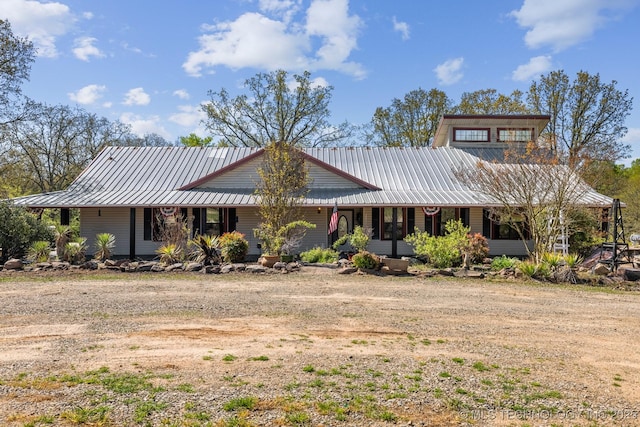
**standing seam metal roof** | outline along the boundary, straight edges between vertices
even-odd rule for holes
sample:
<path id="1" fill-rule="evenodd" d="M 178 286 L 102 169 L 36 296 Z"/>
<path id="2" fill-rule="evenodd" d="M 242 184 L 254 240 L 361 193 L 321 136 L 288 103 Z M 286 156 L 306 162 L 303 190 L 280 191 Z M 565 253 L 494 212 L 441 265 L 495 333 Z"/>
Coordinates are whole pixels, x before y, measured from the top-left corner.
<path id="1" fill-rule="evenodd" d="M 217 205 L 222 206 L 254 206 L 253 188 L 244 188 L 253 183 L 239 182 L 238 188 L 177 190 L 210 174 L 232 165 L 259 150 L 255 148 L 146 147 L 106 147 L 66 190 L 15 199 L 15 203 L 33 207 L 179 206 Z M 367 206 L 485 206 L 498 204 L 490 196 L 471 190 L 457 179 L 454 172 L 458 168 L 475 166 L 481 159 L 464 150 L 446 147 L 438 148 L 395 148 L 367 147 L 343 148 L 310 148 L 303 150 L 311 157 L 381 189 L 313 188 L 304 203 L 311 206 L 332 206 L 336 200 L 340 205 Z M 590 189 L 584 193 L 583 203 L 595 206 L 611 205 L 611 199 Z"/>

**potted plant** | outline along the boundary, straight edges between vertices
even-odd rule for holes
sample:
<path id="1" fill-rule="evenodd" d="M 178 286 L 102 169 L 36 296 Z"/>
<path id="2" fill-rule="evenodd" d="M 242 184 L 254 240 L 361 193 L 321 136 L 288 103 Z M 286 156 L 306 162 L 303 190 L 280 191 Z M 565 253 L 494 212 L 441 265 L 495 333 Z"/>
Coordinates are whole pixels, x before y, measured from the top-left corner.
<path id="1" fill-rule="evenodd" d="M 277 229 L 267 226 L 263 223 L 256 229 L 254 229 L 254 235 L 261 240 L 262 256 L 261 264 L 270 267 L 283 257 L 293 256 L 293 251 L 299 247 L 308 229 L 314 229 L 316 225 L 303 220 L 295 220 Z"/>

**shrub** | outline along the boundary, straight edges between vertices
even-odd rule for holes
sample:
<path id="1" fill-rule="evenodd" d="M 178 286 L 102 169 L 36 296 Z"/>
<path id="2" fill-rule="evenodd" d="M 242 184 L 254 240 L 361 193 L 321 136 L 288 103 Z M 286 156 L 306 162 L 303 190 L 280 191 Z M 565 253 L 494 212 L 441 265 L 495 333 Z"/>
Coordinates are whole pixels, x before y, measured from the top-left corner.
<path id="1" fill-rule="evenodd" d="M 347 234 L 343 236 L 334 242 L 332 246 L 334 250 L 338 250 L 342 245 L 348 244 L 357 252 L 365 251 L 367 247 L 371 237 L 372 231 L 371 229 L 366 229 L 360 226 L 356 226 L 351 234 Z"/>
<path id="2" fill-rule="evenodd" d="M 155 251 L 160 257 L 160 262 L 166 265 L 172 264 L 181 261 L 182 257 L 182 252 L 181 248 L 177 245 L 172 243 L 167 244 L 163 245 Z"/>
<path id="3" fill-rule="evenodd" d="M 8 258 L 20 258 L 24 256 L 33 242 L 38 241 L 53 240 L 52 231 L 24 208 L 15 206 L 10 202 L 0 201 L 0 229 L 0 246 L 2 249 L 2 254 L 0 257 L 0 263 L 4 263 Z"/>
<path id="4" fill-rule="evenodd" d="M 558 253 L 550 252 L 545 252 L 542 256 L 542 263 L 546 265 L 551 271 L 555 271 L 564 263 L 563 256 Z"/>
<path id="5" fill-rule="evenodd" d="M 579 254 L 571 253 L 573 254 L 568 254 L 563 257 L 565 265 L 570 268 L 574 268 L 579 264 L 582 262 L 582 258 Z"/>
<path id="6" fill-rule="evenodd" d="M 245 239 L 245 235 L 237 231 L 225 233 L 219 238 L 219 242 L 221 249 L 222 256 L 225 262 L 240 262 L 244 261 L 249 249 L 248 241 Z"/>
<path id="7" fill-rule="evenodd" d="M 446 268 L 461 264 L 463 252 L 470 250 L 471 246 L 469 232 L 469 227 L 465 227 L 460 220 L 457 221 L 449 220 L 445 226 L 447 234 L 443 236 L 432 236 L 426 231 L 422 232 L 417 229 L 413 234 L 406 236 L 404 240 L 414 247 L 414 252 L 417 256 L 427 258 L 429 263 L 438 268 Z M 478 238 L 478 245 L 482 244 Z"/>
<path id="8" fill-rule="evenodd" d="M 494 258 L 491 263 L 491 270 L 498 271 L 509 268 L 513 268 L 517 266 L 520 261 L 516 258 L 513 258 L 502 255 L 502 256 Z"/>
<path id="9" fill-rule="evenodd" d="M 221 262 L 219 238 L 217 236 L 203 235 L 198 235 L 189 242 L 195 249 L 192 254 L 194 261 L 202 263 L 204 265 L 209 265 L 218 264 Z M 165 248 L 164 252 L 168 261 L 176 257 L 170 252 L 175 252 L 176 247 L 170 245 L 164 245 L 171 248 Z M 161 258 L 161 262 L 164 262 L 162 256 L 164 255 L 160 252 Z"/>
<path id="10" fill-rule="evenodd" d="M 112 251 L 115 246 L 115 235 L 108 233 L 100 233 L 96 235 L 95 246 L 96 251 L 94 257 L 102 261 L 111 257 Z"/>
<path id="11" fill-rule="evenodd" d="M 380 266 L 380 261 L 378 257 L 374 254 L 366 251 L 362 251 L 357 253 L 353 256 L 352 261 L 355 267 L 365 269 L 376 269 Z"/>
<path id="12" fill-rule="evenodd" d="M 68 243 L 67 242 L 64 248 L 64 260 L 69 262 L 73 264 L 77 264 L 81 263 L 85 261 L 85 256 L 87 247 L 86 242 L 86 238 L 79 237 Z"/>
<path id="13" fill-rule="evenodd" d="M 334 250 L 330 248 L 325 248 L 315 247 L 311 249 L 300 254 L 300 258 L 305 262 L 312 263 L 335 263 L 338 259 L 338 253 Z"/>
<path id="14" fill-rule="evenodd" d="M 480 263 L 488 256 L 489 252 L 489 248 L 487 240 L 482 234 L 478 233 L 468 234 L 469 242 L 469 246 L 467 252 L 469 256 L 469 261 L 472 263 Z"/>
<path id="15" fill-rule="evenodd" d="M 535 262 L 529 261 L 524 261 L 520 263 L 519 263 L 517 267 L 520 272 L 526 276 L 532 278 L 535 276 L 538 270 L 538 266 Z"/>
<path id="16" fill-rule="evenodd" d="M 48 260 L 51 249 L 51 245 L 49 241 L 34 241 L 31 246 L 28 254 L 29 258 L 37 262 L 44 262 Z"/>

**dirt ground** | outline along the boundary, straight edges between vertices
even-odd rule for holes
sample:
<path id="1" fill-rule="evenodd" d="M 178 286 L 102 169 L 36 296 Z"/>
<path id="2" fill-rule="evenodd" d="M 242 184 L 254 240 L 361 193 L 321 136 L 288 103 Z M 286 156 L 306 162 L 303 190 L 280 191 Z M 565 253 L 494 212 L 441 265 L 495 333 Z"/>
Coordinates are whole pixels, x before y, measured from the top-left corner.
<path id="1" fill-rule="evenodd" d="M 92 273 L 0 274 L 0 425 L 149 425 L 180 426 L 217 425 L 559 425 L 640 425 L 640 292 L 581 286 L 567 286 L 509 281 L 356 275 L 338 275 L 332 269 L 307 267 L 297 274 L 254 275 L 246 273 L 229 275 Z M 254 404 L 233 408 L 229 403 L 251 397 Z M 126 379 L 138 385 L 119 389 L 114 383 Z"/>

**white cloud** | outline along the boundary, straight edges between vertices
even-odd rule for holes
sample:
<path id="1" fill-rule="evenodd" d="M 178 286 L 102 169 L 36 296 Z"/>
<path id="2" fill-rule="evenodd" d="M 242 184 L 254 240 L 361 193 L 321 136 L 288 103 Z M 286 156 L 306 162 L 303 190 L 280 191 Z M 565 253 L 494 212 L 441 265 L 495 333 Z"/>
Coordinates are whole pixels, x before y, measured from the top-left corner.
<path id="1" fill-rule="evenodd" d="M 191 106 L 193 105 L 184 105 L 178 107 L 179 112 L 169 116 L 169 121 L 170 121 L 184 127 L 188 127 L 192 128 L 198 126 L 202 121 L 206 119 L 207 115 L 202 109 L 202 105 Z"/>
<path id="2" fill-rule="evenodd" d="M 543 73 L 551 69 L 552 65 L 551 56 L 538 56 L 530 59 L 528 63 L 519 66 L 513 71 L 512 75 L 512 79 L 516 81 L 525 81 L 529 80 L 533 77 Z"/>
<path id="3" fill-rule="evenodd" d="M 609 20 L 618 12 L 625 9 L 630 3 L 626 1 L 598 0 L 525 0 L 520 10 L 513 10 L 509 15 L 515 18 L 520 26 L 528 29 L 524 39 L 527 46 L 533 49 L 549 46 L 557 52 L 566 49 L 582 42 L 592 36 L 595 31 Z"/>
<path id="4" fill-rule="evenodd" d="M 150 96 L 146 93 L 142 87 L 140 87 L 131 89 L 126 93 L 125 98 L 123 102 L 124 105 L 148 105 L 150 102 Z"/>
<path id="5" fill-rule="evenodd" d="M 251 12 L 243 14 L 233 21 L 227 21 L 202 27 L 207 33 L 199 37 L 199 50 L 189 53 L 187 59 L 183 64 L 184 71 L 193 76 L 200 76 L 204 70 L 213 73 L 215 66 L 225 66 L 234 69 L 249 67 L 269 70 L 284 69 L 292 71 L 327 69 L 336 70 L 359 77 L 364 77 L 364 72 L 360 64 L 349 62 L 348 57 L 357 46 L 357 35 L 362 24 L 358 16 L 348 14 L 348 0 L 313 0 L 306 12 L 306 21 L 291 22 L 292 14 L 299 10 L 299 2 L 270 0 L 259 3 L 263 13 Z M 266 16 L 269 11 L 277 16 Z M 320 45 L 313 51 L 313 45 Z"/>
<path id="6" fill-rule="evenodd" d="M 58 53 L 56 46 L 56 39 L 69 31 L 76 20 L 67 5 L 57 2 L 42 3 L 38 1 L 28 0 L 2 0 L 2 18 L 7 20 L 11 23 L 13 32 L 18 35 L 28 37 L 36 47 L 38 56 L 45 57 L 56 57 Z"/>
<path id="7" fill-rule="evenodd" d="M 178 89 L 173 92 L 173 95 L 178 97 L 179 98 L 184 100 L 188 100 L 190 97 L 189 93 L 186 90 L 182 89 Z"/>
<path id="8" fill-rule="evenodd" d="M 88 62 L 91 56 L 99 58 L 106 56 L 93 44 L 98 40 L 92 37 L 81 37 L 76 39 L 75 38 L 73 52 L 76 57 L 81 60 Z"/>
<path id="9" fill-rule="evenodd" d="M 409 25 L 405 22 L 397 21 L 395 15 L 392 19 L 393 23 L 393 27 L 394 31 L 396 31 L 400 32 L 402 36 L 402 40 L 408 40 L 410 37 L 410 30 Z"/>
<path id="10" fill-rule="evenodd" d="M 627 134 L 620 140 L 626 144 L 636 144 L 640 147 L 640 128 L 628 128 Z"/>
<path id="11" fill-rule="evenodd" d="M 433 70 L 435 73 L 438 80 L 439 84 L 444 85 L 451 85 L 460 81 L 463 77 L 463 73 L 461 70 L 464 62 L 464 58 L 460 57 L 454 59 L 450 59 L 439 65 Z"/>
<path id="12" fill-rule="evenodd" d="M 83 12 L 82 15 L 84 19 L 89 20 L 93 19 L 94 15 L 92 12 Z"/>
<path id="13" fill-rule="evenodd" d="M 161 125 L 162 121 L 160 117 L 156 115 L 153 115 L 145 117 L 126 112 L 120 115 L 120 121 L 130 125 L 133 133 L 138 136 L 141 137 L 152 133 L 157 134 L 168 140 L 172 138 L 171 134 Z"/>
<path id="14" fill-rule="evenodd" d="M 91 84 L 82 88 L 75 92 L 68 93 L 69 98 L 73 101 L 79 104 L 83 105 L 87 105 L 92 104 L 98 101 L 106 90 L 106 86 L 102 85 Z"/>

